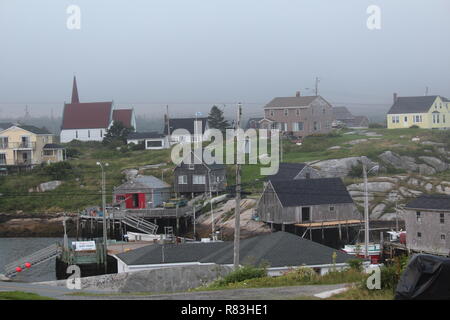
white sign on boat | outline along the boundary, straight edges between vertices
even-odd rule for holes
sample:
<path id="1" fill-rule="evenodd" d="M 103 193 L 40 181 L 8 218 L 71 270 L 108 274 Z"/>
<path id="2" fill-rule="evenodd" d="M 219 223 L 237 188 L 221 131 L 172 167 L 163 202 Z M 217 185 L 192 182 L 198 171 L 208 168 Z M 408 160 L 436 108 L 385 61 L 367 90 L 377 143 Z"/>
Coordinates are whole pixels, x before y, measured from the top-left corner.
<path id="1" fill-rule="evenodd" d="M 74 241 L 73 243 L 72 241 L 72 246 L 75 247 L 75 251 L 95 251 L 96 249 L 95 241 Z"/>

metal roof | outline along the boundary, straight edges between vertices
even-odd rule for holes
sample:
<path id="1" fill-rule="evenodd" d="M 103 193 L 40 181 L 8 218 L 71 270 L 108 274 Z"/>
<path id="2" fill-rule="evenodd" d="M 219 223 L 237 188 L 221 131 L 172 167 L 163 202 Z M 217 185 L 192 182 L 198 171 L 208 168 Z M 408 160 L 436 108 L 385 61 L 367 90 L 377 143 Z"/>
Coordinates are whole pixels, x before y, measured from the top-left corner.
<path id="1" fill-rule="evenodd" d="M 450 211 L 450 195 L 438 195 L 422 195 L 408 203 L 404 208 L 410 209 L 439 210 Z"/>
<path id="2" fill-rule="evenodd" d="M 428 112 L 432 105 L 439 96 L 435 95 L 433 96 L 427 96 L 405 97 L 398 97 L 394 104 L 392 106 L 388 113 L 389 114 L 417 113 L 423 113 Z M 446 98 L 441 97 L 445 101 Z"/>

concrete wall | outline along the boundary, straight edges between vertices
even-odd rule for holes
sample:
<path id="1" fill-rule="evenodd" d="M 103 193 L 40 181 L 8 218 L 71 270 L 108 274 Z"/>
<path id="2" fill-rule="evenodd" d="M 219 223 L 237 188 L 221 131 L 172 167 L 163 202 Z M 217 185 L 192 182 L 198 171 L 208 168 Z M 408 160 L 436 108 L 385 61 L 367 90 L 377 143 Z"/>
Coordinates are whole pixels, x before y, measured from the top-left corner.
<path id="1" fill-rule="evenodd" d="M 184 291 L 204 285 L 224 276 L 232 271 L 232 267 L 210 264 L 212 265 L 202 265 L 175 267 L 170 267 L 166 268 L 115 274 L 106 275 L 81 278 L 81 282 L 82 290 L 106 292 L 149 292 L 158 293 Z M 46 282 L 41 284 L 60 286 L 66 286 L 66 280 Z"/>

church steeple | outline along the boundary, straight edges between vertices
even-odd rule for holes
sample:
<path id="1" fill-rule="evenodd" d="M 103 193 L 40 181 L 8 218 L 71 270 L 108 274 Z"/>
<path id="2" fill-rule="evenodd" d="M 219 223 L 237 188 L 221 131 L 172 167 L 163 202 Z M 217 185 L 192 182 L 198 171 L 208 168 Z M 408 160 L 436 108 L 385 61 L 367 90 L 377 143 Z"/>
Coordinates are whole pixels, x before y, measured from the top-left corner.
<path id="1" fill-rule="evenodd" d="M 77 88 L 76 78 L 74 75 L 73 83 L 72 96 L 71 101 L 72 105 L 74 103 L 79 103 L 78 89 Z"/>

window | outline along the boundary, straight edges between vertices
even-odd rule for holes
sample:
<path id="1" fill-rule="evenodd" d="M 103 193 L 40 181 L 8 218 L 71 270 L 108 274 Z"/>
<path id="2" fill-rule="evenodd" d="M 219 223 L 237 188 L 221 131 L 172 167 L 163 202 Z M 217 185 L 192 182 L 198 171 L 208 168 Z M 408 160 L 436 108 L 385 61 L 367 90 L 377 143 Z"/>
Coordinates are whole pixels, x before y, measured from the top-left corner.
<path id="1" fill-rule="evenodd" d="M 293 125 L 293 131 L 302 131 L 303 129 L 303 122 L 294 122 Z"/>
<path id="2" fill-rule="evenodd" d="M 416 220 L 419 224 L 421 221 L 421 212 L 417 211 L 416 214 Z"/>
<path id="3" fill-rule="evenodd" d="M 316 121 L 314 121 L 313 125 L 314 131 L 316 131 L 320 130 L 320 123 Z"/>
<path id="4" fill-rule="evenodd" d="M 443 224 L 445 223 L 445 218 L 444 213 L 441 213 L 440 216 L 440 223 Z"/>
<path id="5" fill-rule="evenodd" d="M 441 240 L 445 241 L 446 237 L 445 234 L 441 234 L 440 237 Z"/>
<path id="6" fill-rule="evenodd" d="M 90 130 L 88 130 L 88 138 L 90 138 Z"/>
<path id="7" fill-rule="evenodd" d="M 187 177 L 186 175 L 182 175 L 178 177 L 178 184 L 187 184 Z"/>
<path id="8" fill-rule="evenodd" d="M 408 117 L 406 115 L 404 118 L 404 122 L 408 122 Z"/>
<path id="9" fill-rule="evenodd" d="M 7 149 L 8 147 L 8 137 L 0 137 L 0 149 Z"/>
<path id="10" fill-rule="evenodd" d="M 420 238 L 422 237 L 422 233 L 421 232 L 417 232 L 417 237 Z"/>
<path id="11" fill-rule="evenodd" d="M 300 109 L 296 109 L 296 115 L 299 116 L 300 116 Z"/>
<path id="12" fill-rule="evenodd" d="M 0 153 L 0 164 L 6 164 L 6 154 L 2 153 L 1 155 Z"/>
<path id="13" fill-rule="evenodd" d="M 189 170 L 194 170 L 195 168 L 195 164 L 189 164 L 188 167 Z"/>
<path id="14" fill-rule="evenodd" d="M 78 131 L 76 130 L 75 134 L 76 132 L 76 139 L 78 139 Z"/>
<path id="15" fill-rule="evenodd" d="M 147 148 L 151 148 L 162 147 L 162 141 L 160 140 L 146 140 L 146 146 Z"/>
<path id="16" fill-rule="evenodd" d="M 398 115 L 396 116 L 392 116 L 392 123 L 399 123 L 399 116 Z"/>
<path id="17" fill-rule="evenodd" d="M 44 150 L 43 153 L 44 156 L 52 156 L 54 155 L 54 151 L 52 150 Z"/>
<path id="18" fill-rule="evenodd" d="M 329 209 L 330 212 L 334 212 L 335 211 L 335 207 L 334 206 L 330 206 Z"/>
<path id="19" fill-rule="evenodd" d="M 273 118 L 274 114 L 274 110 L 270 110 L 269 112 L 271 117 L 272 116 Z"/>
<path id="20" fill-rule="evenodd" d="M 287 116 L 288 116 L 289 110 L 288 109 L 284 109 L 284 115 Z"/>
<path id="21" fill-rule="evenodd" d="M 205 175 L 193 175 L 193 184 L 204 184 L 202 185 L 206 184 L 206 179 Z"/>
<path id="22" fill-rule="evenodd" d="M 413 119 L 415 123 L 421 123 L 422 121 L 422 115 L 416 115 L 412 117 L 414 118 Z"/>

